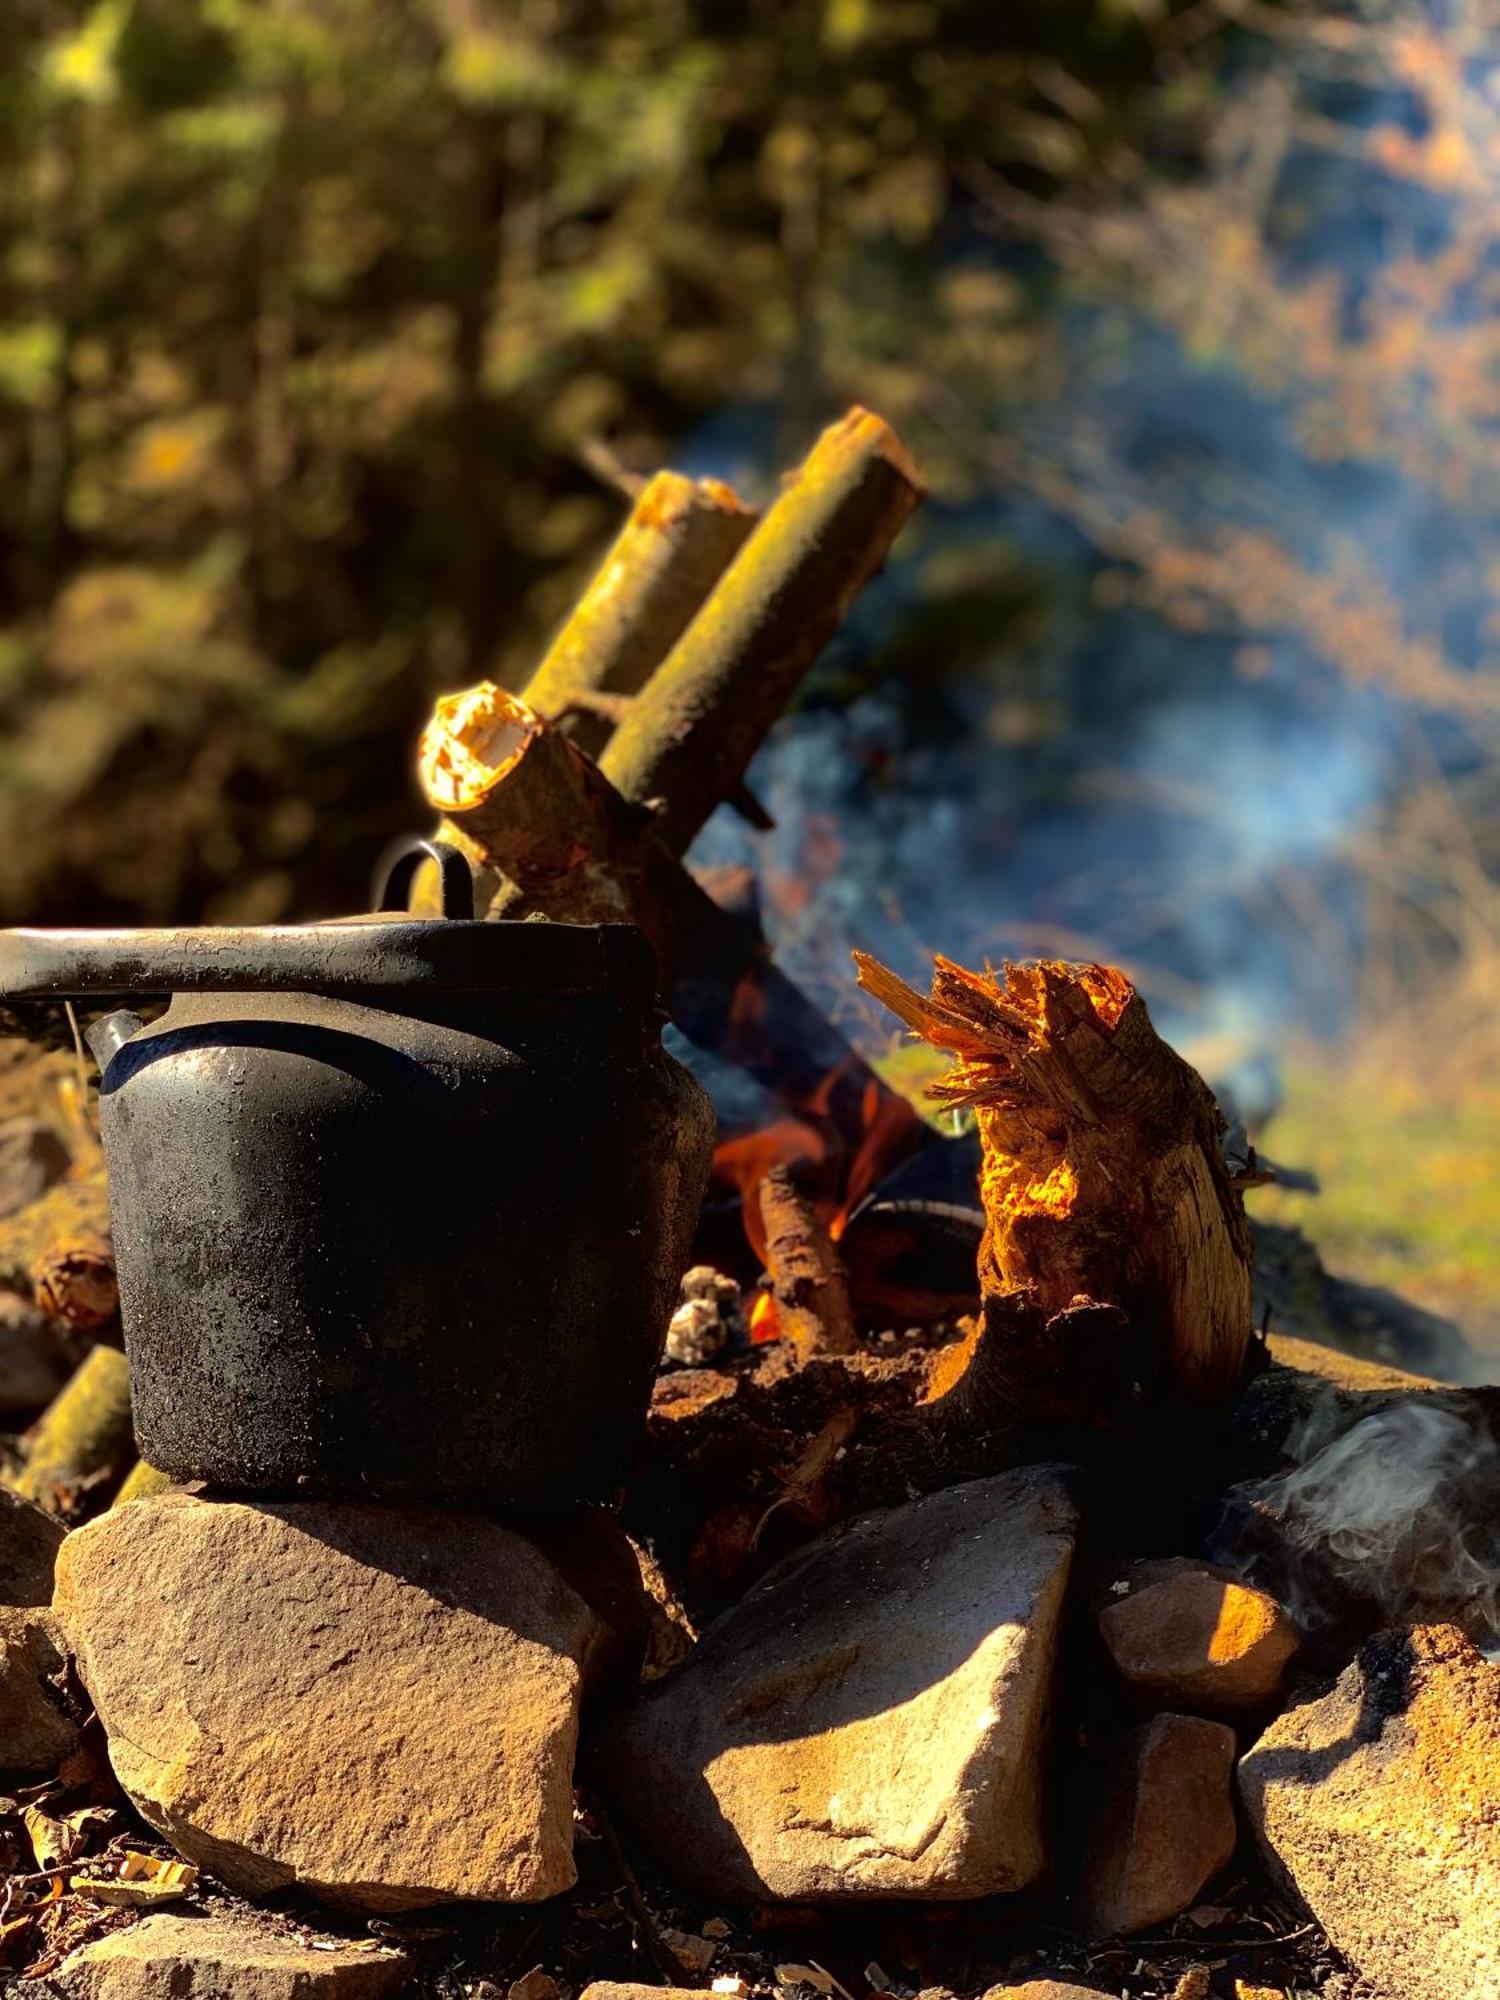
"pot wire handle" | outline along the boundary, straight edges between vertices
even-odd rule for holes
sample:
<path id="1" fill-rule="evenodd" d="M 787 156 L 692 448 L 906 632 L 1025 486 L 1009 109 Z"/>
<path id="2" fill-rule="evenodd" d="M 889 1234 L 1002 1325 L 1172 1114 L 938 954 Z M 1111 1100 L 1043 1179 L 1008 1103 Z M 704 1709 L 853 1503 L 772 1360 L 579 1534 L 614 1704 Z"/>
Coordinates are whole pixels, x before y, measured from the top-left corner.
<path id="1" fill-rule="evenodd" d="M 472 922 L 475 912 L 473 873 L 464 853 L 449 843 L 426 837 L 400 838 L 385 851 L 377 868 L 378 912 L 407 911 L 418 869 L 424 861 L 432 861 L 439 869 L 442 919 Z"/>

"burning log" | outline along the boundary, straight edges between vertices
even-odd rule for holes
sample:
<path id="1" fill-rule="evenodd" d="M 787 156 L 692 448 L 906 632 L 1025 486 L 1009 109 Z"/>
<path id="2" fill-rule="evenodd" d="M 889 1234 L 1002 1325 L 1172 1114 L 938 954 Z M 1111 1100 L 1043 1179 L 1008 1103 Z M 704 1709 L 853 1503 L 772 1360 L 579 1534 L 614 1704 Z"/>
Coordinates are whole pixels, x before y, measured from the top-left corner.
<path id="1" fill-rule="evenodd" d="M 535 914 L 572 922 L 634 921 L 654 945 L 671 1017 L 691 1040 L 726 1057 L 778 1095 L 792 1110 L 826 1120 L 847 1152 L 859 1149 L 876 1126 L 883 1157 L 897 1158 L 919 1140 L 925 1128 L 910 1107 L 886 1086 L 801 990 L 775 967 L 759 927 L 738 910 L 722 908 L 664 846 L 645 815 L 627 804 L 577 746 L 512 693 L 485 683 L 439 701 L 418 750 L 419 778 L 429 803 L 443 816 L 441 834 L 465 851 L 475 868 L 477 907 L 512 919 Z"/>
<path id="2" fill-rule="evenodd" d="M 591 756 L 597 757 L 610 735 L 610 721 L 589 705 L 591 697 L 630 697 L 637 693 L 677 641 L 755 525 L 757 517 L 724 482 L 661 471 L 646 484 L 615 542 L 525 689 L 526 702 L 540 715 L 554 719 L 570 714 L 570 735 Z"/>
<path id="3" fill-rule="evenodd" d="M 1207 1085 L 1157 1035 L 1131 982 L 1115 968 L 1042 962 L 977 975 L 939 957 L 926 998 L 864 954 L 855 954 L 861 983 L 918 1034 L 957 1060 L 931 1094 L 974 1109 L 982 1142 L 981 1195 L 987 1224 L 980 1252 L 981 1317 L 937 1391 L 1000 1399 L 1013 1409 L 1120 1430 L 1162 1403 L 1222 1406 L 1238 1387 L 1250 1332 L 1250 1242 L 1240 1194 L 1220 1151 L 1223 1121 Z"/>
<path id="4" fill-rule="evenodd" d="M 785 1167 L 777 1167 L 765 1175 L 756 1190 L 779 1333 L 800 1362 L 827 1355 L 841 1355 L 855 1351 L 857 1341 L 846 1276 L 826 1224 Z"/>
<path id="5" fill-rule="evenodd" d="M 601 757 L 601 768 L 626 800 L 651 805 L 661 837 L 672 852 L 682 854 L 717 805 L 734 793 L 763 738 L 866 582 L 878 571 L 895 537 L 924 494 L 918 474 L 895 434 L 882 419 L 855 406 L 823 436 L 730 566 L 709 601 L 636 698 Z"/>
<path id="6" fill-rule="evenodd" d="M 810 1129 L 835 1135 L 827 1157 L 897 1159 L 919 1142 L 925 1127 L 773 962 L 758 925 L 721 906 L 683 867 L 678 853 L 717 803 L 735 796 L 749 760 L 774 718 L 921 496 L 921 487 L 894 433 L 878 418 L 856 409 L 826 434 L 640 693 L 631 700 L 598 767 L 544 712 L 551 706 L 622 691 L 646 660 L 645 623 L 660 636 L 669 620 L 659 607 L 626 644 L 605 613 L 651 602 L 651 589 L 628 590 L 622 571 L 636 557 L 663 582 L 681 568 L 676 616 L 690 595 L 686 555 L 670 560 L 642 514 L 650 489 L 593 587 L 598 618 L 581 606 L 576 644 L 565 632 L 522 699 L 488 683 L 440 700 L 419 748 L 419 779 L 449 838 L 475 865 L 478 907 L 489 916 L 638 924 L 654 945 L 671 1014 L 684 1034 L 766 1084 Z M 749 517 L 724 509 L 738 534 Z"/>
<path id="7" fill-rule="evenodd" d="M 123 1474 L 135 1458 L 130 1401 L 130 1370 L 124 1353 L 102 1344 L 93 1348 L 69 1381 L 24 1439 L 25 1463 L 9 1484 L 24 1497 L 59 1514 L 73 1512 L 82 1494 Z"/>

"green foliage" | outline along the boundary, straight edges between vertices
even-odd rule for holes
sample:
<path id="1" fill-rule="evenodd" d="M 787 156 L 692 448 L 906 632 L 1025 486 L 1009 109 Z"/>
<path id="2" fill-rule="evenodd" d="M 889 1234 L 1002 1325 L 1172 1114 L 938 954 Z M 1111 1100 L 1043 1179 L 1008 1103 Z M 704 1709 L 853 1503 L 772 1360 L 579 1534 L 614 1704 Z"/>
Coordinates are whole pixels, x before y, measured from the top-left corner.
<path id="1" fill-rule="evenodd" d="M 1133 116 L 1152 51 L 1140 7 L 1061 0 L 1019 15 L 978 0 L 439 0 L 20 0 L 0 24 L 0 591 L 0 917 L 163 918 L 357 902 L 371 850 L 416 811 L 401 777 L 432 693 L 487 672 L 521 673 L 618 514 L 583 463 L 594 441 L 649 470 L 684 432 L 725 404 L 760 403 L 781 412 L 786 453 L 851 395 L 909 426 L 939 478 L 958 476 L 933 404 L 957 372 L 1003 377 L 1030 336 L 1025 291 L 999 274 L 975 231 L 975 189 L 1010 183 L 1041 196 L 1083 173 Z"/>

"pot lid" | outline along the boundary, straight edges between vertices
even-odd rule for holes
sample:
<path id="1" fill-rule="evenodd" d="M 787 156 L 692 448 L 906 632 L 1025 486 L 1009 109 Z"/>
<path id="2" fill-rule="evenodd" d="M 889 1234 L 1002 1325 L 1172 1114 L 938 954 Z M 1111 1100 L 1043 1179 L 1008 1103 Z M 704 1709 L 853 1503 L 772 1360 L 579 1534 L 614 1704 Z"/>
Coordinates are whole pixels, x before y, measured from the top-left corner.
<path id="1" fill-rule="evenodd" d="M 424 992 L 428 993 L 647 996 L 654 985 L 654 958 L 643 934 L 632 925 L 474 920 L 470 867 L 460 851 L 439 841 L 407 841 L 388 859 L 380 910 L 363 916 L 301 925 L 116 929 L 16 929 L 0 932 L 0 1000 L 76 999 L 232 991 L 300 991 L 327 994 Z M 443 914 L 415 917 L 401 908 L 424 858 L 438 864 L 443 888 Z"/>

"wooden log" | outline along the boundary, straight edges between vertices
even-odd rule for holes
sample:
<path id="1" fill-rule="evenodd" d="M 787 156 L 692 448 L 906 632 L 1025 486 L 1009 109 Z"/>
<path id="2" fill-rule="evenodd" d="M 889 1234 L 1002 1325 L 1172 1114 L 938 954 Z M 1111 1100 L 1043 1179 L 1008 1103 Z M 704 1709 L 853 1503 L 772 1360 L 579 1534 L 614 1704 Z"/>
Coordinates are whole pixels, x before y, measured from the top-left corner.
<path id="1" fill-rule="evenodd" d="M 651 804 L 662 840 L 674 854 L 684 852 L 706 819 L 743 779 L 752 756 L 864 584 L 879 569 L 897 533 L 924 494 L 918 475 L 895 434 L 882 419 L 856 407 L 825 433 L 727 570 L 711 597 L 633 703 L 601 756 L 601 768 L 626 800 Z"/>
<path id="2" fill-rule="evenodd" d="M 77 1511 L 82 1496 L 121 1477 L 136 1456 L 131 1424 L 129 1367 L 125 1355 L 118 1348 L 95 1346 L 23 1440 L 24 1463 L 9 1483 L 22 1496 L 54 1512 L 69 1515 Z"/>
<path id="3" fill-rule="evenodd" d="M 1219 1145 L 1224 1125 L 1213 1096 L 1194 1070 L 1156 1035 L 1143 1002 L 1125 975 L 1112 967 L 1041 962 L 978 975 L 939 957 L 925 997 L 864 954 L 855 954 L 861 983 L 921 1036 L 956 1059 L 931 1094 L 975 1111 L 984 1153 L 980 1189 L 986 1220 L 979 1270 L 983 1311 L 968 1358 L 1002 1368 L 1007 1394 L 1053 1421 L 1071 1413 L 1107 1427 L 1127 1427 L 1151 1404 L 1225 1405 L 1238 1390 L 1250 1334 L 1250 1237 L 1240 1194 Z M 1123 1358 L 1118 1371 L 1078 1362 L 1103 1339 Z"/>
<path id="4" fill-rule="evenodd" d="M 428 801 L 442 817 L 440 833 L 467 852 L 476 874 L 476 907 L 489 916 L 583 922 L 632 921 L 644 931 L 657 955 L 664 998 L 682 1033 L 753 1075 L 792 1109 L 825 1118 L 847 1149 L 859 1148 L 875 1127 L 882 1161 L 894 1160 L 917 1144 L 926 1128 L 915 1111 L 887 1087 L 808 997 L 775 967 L 757 923 L 741 909 L 721 908 L 657 836 L 648 815 L 626 804 L 579 749 L 519 698 L 488 683 L 439 701 L 420 745 L 417 773 Z"/>
<path id="5" fill-rule="evenodd" d="M 476 909 L 492 916 L 520 916 L 534 910 L 564 922 L 638 921 L 645 904 L 633 885 L 642 863 L 642 816 L 631 813 L 585 754 L 518 696 L 487 682 L 438 701 L 418 749 L 419 778 L 429 803 L 442 815 L 440 835 L 463 848 L 474 867 Z"/>
<path id="6" fill-rule="evenodd" d="M 529 707 L 550 720 L 570 713 L 569 733 L 578 746 L 597 759 L 614 726 L 607 705 L 588 702 L 598 696 L 630 697 L 642 688 L 700 608 L 754 526 L 758 516 L 723 482 L 661 471 L 647 483 L 610 550 L 523 691 Z"/>
<path id="7" fill-rule="evenodd" d="M 775 1167 L 764 1176 L 755 1191 L 766 1247 L 766 1258 L 781 1336 L 799 1361 L 855 1352 L 857 1341 L 846 1276 L 826 1224 L 786 1167 Z"/>
<path id="8" fill-rule="evenodd" d="M 138 1459 L 121 1485 L 112 1503 L 113 1507 L 123 1506 L 137 1500 L 147 1499 L 173 1489 L 178 1482 L 143 1459 Z"/>

